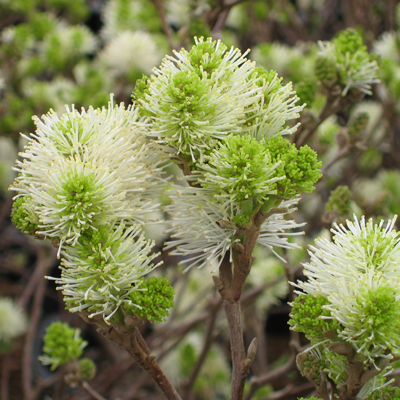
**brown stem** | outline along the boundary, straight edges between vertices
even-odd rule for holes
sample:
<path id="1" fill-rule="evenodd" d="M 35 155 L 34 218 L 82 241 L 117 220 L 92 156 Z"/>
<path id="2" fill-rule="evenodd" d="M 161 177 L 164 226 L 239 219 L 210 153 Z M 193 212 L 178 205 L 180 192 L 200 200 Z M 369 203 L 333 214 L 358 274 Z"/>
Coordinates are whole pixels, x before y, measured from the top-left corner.
<path id="1" fill-rule="evenodd" d="M 172 385 L 156 361 L 155 356 L 151 354 L 141 334 L 136 326 L 130 329 L 124 326 L 114 326 L 106 327 L 100 326 L 98 330 L 100 332 L 110 340 L 126 350 L 135 360 L 140 366 L 144 370 L 150 375 L 168 400 L 181 400 L 181 398 Z"/>
<path id="2" fill-rule="evenodd" d="M 105 398 L 98 393 L 85 381 L 82 384 L 82 388 L 94 398 L 94 399 L 99 400 L 106 400 Z"/>
<path id="3" fill-rule="evenodd" d="M 260 227 L 267 217 L 267 215 L 257 212 L 253 218 L 251 226 L 246 229 L 239 229 L 234 236 L 241 239 L 241 243 L 237 243 L 233 250 L 233 270 L 227 254 L 219 268 L 219 277 L 214 276 L 214 281 L 219 292 L 223 300 L 223 305 L 228 322 L 230 332 L 230 336 L 232 360 L 232 367 L 231 400 L 242 400 L 244 391 L 244 385 L 254 359 L 256 347 L 256 341 L 250 345 L 249 353 L 247 356 L 245 351 L 241 318 L 241 310 L 240 301 L 246 279 L 250 271 L 254 258 L 252 254 L 260 232 Z"/>
<path id="4" fill-rule="evenodd" d="M 188 379 L 186 386 L 186 394 L 185 398 L 190 399 L 193 394 L 193 386 L 195 381 L 206 358 L 209 350 L 212 344 L 215 339 L 214 330 L 216 318 L 221 305 L 222 304 L 216 301 L 210 311 L 210 315 L 207 327 L 203 348 L 200 355 L 195 364 Z"/>
<path id="5" fill-rule="evenodd" d="M 294 367 L 296 358 L 294 354 L 292 354 L 291 358 L 282 366 L 274 370 L 268 372 L 258 377 L 255 377 L 250 380 L 250 387 L 245 396 L 244 400 L 250 400 L 256 391 L 261 387 L 271 382 L 276 379 L 281 377 L 291 371 Z"/>
<path id="6" fill-rule="evenodd" d="M 22 384 L 25 400 L 31 400 L 33 395 L 32 386 L 32 376 L 31 363 L 33 343 L 34 341 L 36 329 L 42 313 L 42 303 L 44 298 L 46 286 L 46 281 L 44 278 L 48 269 L 55 260 L 55 250 L 51 248 L 51 253 L 48 257 L 45 252 L 49 250 L 43 246 L 45 245 L 41 245 L 37 247 L 37 263 L 35 268 L 39 270 L 38 274 L 43 278 L 38 282 L 33 300 L 32 309 L 32 313 L 30 319 L 29 329 L 26 338 L 22 359 Z"/>
<path id="7" fill-rule="evenodd" d="M 166 34 L 169 46 L 172 51 L 174 49 L 173 32 L 172 28 L 168 24 L 166 19 L 165 4 L 164 0 L 151 0 L 155 6 L 160 18 L 165 35 Z"/>
<path id="8" fill-rule="evenodd" d="M 244 386 L 246 378 L 249 372 L 249 366 L 246 365 L 246 356 L 244 346 L 240 309 L 240 301 L 232 301 L 224 300 L 223 303 L 224 308 L 228 322 L 230 332 L 230 336 L 232 360 L 232 379 L 230 400 L 240 400 L 243 398 Z"/>
<path id="9" fill-rule="evenodd" d="M 1 398 L 3 400 L 9 400 L 9 378 L 11 355 L 11 350 L 10 352 L 6 354 L 3 361 L 3 365 L 1 379 L 1 392 L 0 390 Z"/>
<path id="10" fill-rule="evenodd" d="M 296 143 L 296 146 L 299 147 L 303 146 L 307 142 L 317 129 L 320 124 L 326 119 L 330 116 L 339 111 L 342 107 L 340 93 L 338 97 L 328 96 L 324 106 L 317 119 L 313 122 L 308 125 L 300 126 L 300 127 L 293 137 L 293 142 Z"/>

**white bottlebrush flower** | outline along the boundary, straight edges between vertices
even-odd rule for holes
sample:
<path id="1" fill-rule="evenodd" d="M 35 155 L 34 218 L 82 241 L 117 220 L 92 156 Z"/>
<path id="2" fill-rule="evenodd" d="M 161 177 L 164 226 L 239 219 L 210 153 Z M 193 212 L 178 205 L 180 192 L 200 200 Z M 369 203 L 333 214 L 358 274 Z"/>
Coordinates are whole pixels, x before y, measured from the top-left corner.
<path id="1" fill-rule="evenodd" d="M 0 300 L 0 342 L 7 342 L 15 337 L 20 335 L 26 331 L 27 325 L 27 318 L 23 310 L 10 298 L 2 297 Z"/>
<path id="2" fill-rule="evenodd" d="M 340 276 L 356 277 L 360 274 L 365 274 L 370 270 L 383 272 L 386 279 L 398 279 L 398 260 L 400 256 L 400 235 L 394 229 L 395 218 L 389 221 L 385 228 L 383 220 L 376 226 L 371 219 L 367 224 L 364 218 L 347 223 L 348 229 L 343 226 L 335 226 L 333 231 L 333 243 L 326 239 L 316 239 L 316 246 L 310 246 L 311 263 L 306 263 L 304 272 L 309 281 L 299 284 L 301 289 L 308 293 L 315 295 L 329 296 L 337 291 L 337 285 L 336 281 Z"/>
<path id="3" fill-rule="evenodd" d="M 374 52 L 384 59 L 389 59 L 399 63 L 400 57 L 398 46 L 398 41 L 400 37 L 399 32 L 384 32 L 380 38 L 374 43 L 373 48 Z"/>
<path id="4" fill-rule="evenodd" d="M 241 216 L 241 209 L 227 198 L 225 202 L 218 202 L 213 197 L 213 191 L 188 187 L 180 189 L 175 195 L 171 194 L 172 204 L 165 208 L 171 216 L 171 240 L 167 242 L 165 249 L 175 248 L 170 254 L 183 256 L 181 263 L 189 265 L 185 271 L 193 267 L 201 268 L 207 264 L 211 265 L 214 273 L 219 268 L 226 253 L 230 252 L 230 261 L 232 261 L 232 248 L 235 243 L 241 241 L 234 236 L 238 228 L 235 221 Z M 257 242 L 268 248 L 275 254 L 274 247 L 295 248 L 299 246 L 288 242 L 287 236 L 298 235 L 303 233 L 285 233 L 286 228 L 296 228 L 301 225 L 296 224 L 292 221 L 283 220 L 283 214 L 273 214 L 262 224 L 260 233 Z M 287 209 L 286 213 L 294 211 L 289 207 L 298 199 L 283 204 Z"/>
<path id="5" fill-rule="evenodd" d="M 139 225 L 126 228 L 123 222 L 117 226 L 103 226 L 95 230 L 86 231 L 85 235 L 81 237 L 74 247 L 65 247 L 64 252 L 64 257 L 61 263 L 61 278 L 50 278 L 60 285 L 59 289 L 63 291 L 65 301 L 68 309 L 72 312 L 84 311 L 89 313 L 89 318 L 101 314 L 107 323 L 114 313 L 125 303 L 133 304 L 128 297 L 132 291 L 140 289 L 140 278 L 147 274 L 159 265 L 154 265 L 151 260 L 157 255 L 150 252 L 155 243 L 146 239 Z"/>
<path id="6" fill-rule="evenodd" d="M 89 228 L 96 229 L 96 226 L 106 224 L 115 219 L 133 218 L 132 211 L 127 208 L 124 200 L 126 193 L 117 175 L 113 173 L 103 166 L 90 165 L 90 161 L 86 162 L 59 157 L 53 160 L 51 171 L 45 176 L 41 177 L 42 181 L 39 187 L 29 187 L 29 193 L 35 205 L 35 209 L 40 221 L 38 234 L 47 237 L 54 237 L 63 242 L 74 244 L 84 231 Z"/>
<path id="7" fill-rule="evenodd" d="M 264 95 L 262 101 L 257 104 L 257 107 L 248 124 L 249 126 L 243 130 L 259 140 L 273 136 L 291 134 L 296 131 L 300 123 L 296 124 L 291 127 L 287 126 L 288 121 L 299 118 L 301 112 L 304 108 L 306 104 L 300 105 L 296 104 L 299 99 L 294 93 L 291 81 L 285 85 L 281 85 L 281 80 L 275 72 L 271 71 L 266 78 L 261 76 L 264 81 L 262 86 L 262 90 Z"/>
<path id="8" fill-rule="evenodd" d="M 344 97 L 350 89 L 356 89 L 366 94 L 371 94 L 371 85 L 380 81 L 377 78 L 378 66 L 377 62 L 371 59 L 366 50 L 361 48 L 358 50 L 351 52 L 349 51 L 345 52 L 334 42 L 320 42 L 318 44 L 320 49 L 319 56 L 331 60 L 336 67 L 337 72 L 339 76 L 340 82 L 344 87 L 342 93 Z"/>
<path id="9" fill-rule="evenodd" d="M 154 201 L 156 188 L 160 181 L 162 158 L 159 153 L 147 139 L 147 126 L 138 116 L 137 110 L 131 107 L 125 108 L 123 104 L 114 107 L 112 100 L 107 108 L 82 110 L 80 113 L 73 108 L 61 116 L 51 111 L 40 119 L 34 118 L 37 129 L 29 140 L 29 144 L 21 155 L 25 160 L 16 163 L 19 175 L 11 189 L 18 191 L 20 196 L 26 196 L 33 202 L 35 211 L 39 219 L 39 228 L 40 234 L 71 243 L 77 240 L 84 230 L 96 223 L 107 224 L 116 219 L 122 219 L 144 223 L 146 214 L 156 209 L 157 205 Z"/>
<path id="10" fill-rule="evenodd" d="M 140 31 L 133 32 L 131 31 L 123 31 L 109 41 L 105 47 L 99 54 L 99 60 L 109 71 L 114 76 L 126 75 L 133 71 L 142 74 L 149 74 L 154 66 L 158 64 L 164 56 L 158 47 L 152 36 L 148 33 Z"/>
<path id="11" fill-rule="evenodd" d="M 297 209 L 292 206 L 298 203 L 299 198 L 295 198 L 287 201 L 282 201 L 278 208 L 282 208 L 283 212 L 273 214 L 267 218 L 261 226 L 260 232 L 257 243 L 269 249 L 274 254 L 284 262 L 287 262 L 273 248 L 299 249 L 302 247 L 296 243 L 292 243 L 288 241 L 288 237 L 293 236 L 299 236 L 304 234 L 304 232 L 286 232 L 289 230 L 297 229 L 305 225 L 305 223 L 297 223 L 294 221 L 285 219 L 284 216 L 293 212 Z"/>
<path id="12" fill-rule="evenodd" d="M 367 222 L 362 217 L 361 221 L 347 222 L 347 229 L 341 225 L 333 229 L 333 243 L 326 239 L 317 240 L 315 247 L 311 245 L 311 261 L 305 264 L 305 274 L 309 280 L 305 282 L 299 282 L 295 285 L 306 293 L 315 296 L 323 296 L 326 300 L 323 308 L 331 314 L 321 318 L 335 320 L 338 324 L 337 333 L 339 337 L 352 345 L 362 361 L 374 363 L 377 358 L 391 358 L 400 354 L 400 277 L 398 267 L 398 262 L 400 255 L 400 234 L 394 230 L 395 217 L 385 225 L 383 220 L 377 225 L 371 220 Z"/>
<path id="13" fill-rule="evenodd" d="M 183 26 L 188 26 L 190 22 L 190 2 L 187 0 L 167 0 L 165 4 L 166 4 L 166 19 L 169 24 L 175 27 L 181 28 Z"/>
<path id="14" fill-rule="evenodd" d="M 232 48 L 228 50 L 220 41 L 204 40 L 200 38 L 189 52 L 183 49 L 173 57 L 167 56 L 159 68 L 154 70 L 154 74 L 148 81 L 148 91 L 138 98 L 144 109 L 152 115 L 152 131 L 160 137 L 160 141 L 173 148 L 173 153 L 179 157 L 186 157 L 194 162 L 203 161 L 204 154 L 210 151 L 219 141 L 224 139 L 228 134 L 240 133 L 246 120 L 246 115 L 256 111 L 256 103 L 261 101 L 262 90 L 254 79 L 249 79 L 255 68 L 255 64 L 247 60 L 244 55 L 237 49 Z"/>
<path id="15" fill-rule="evenodd" d="M 400 282 L 395 280 L 386 280 L 382 272 L 371 271 L 365 274 L 360 274 L 356 279 L 346 278 L 339 279 L 337 283 L 337 291 L 328 297 L 329 304 L 323 307 L 331 312 L 331 316 L 341 324 L 338 334 L 340 338 L 352 344 L 358 353 L 368 361 L 381 357 L 390 359 L 400 355 Z"/>
<path id="16" fill-rule="evenodd" d="M 75 58 L 94 53 L 99 44 L 95 35 L 84 25 L 74 25 L 68 26 L 62 23 L 59 23 L 54 31 L 45 37 L 43 44 L 42 52 L 44 59 L 52 63 L 56 60 L 53 59 L 54 54 L 59 54 L 63 59 L 68 58 Z"/>
<path id="17" fill-rule="evenodd" d="M 171 193 L 172 204 L 166 207 L 166 211 L 170 214 L 172 220 L 170 232 L 172 232 L 171 240 L 167 242 L 164 250 L 175 248 L 170 254 L 183 256 L 182 264 L 189 264 L 185 271 L 193 267 L 201 268 L 207 264 L 215 265 L 215 271 L 219 268 L 226 252 L 230 251 L 232 258 L 232 245 L 239 240 L 233 237 L 236 230 L 235 225 L 227 222 L 228 216 L 226 208 L 213 201 L 209 191 L 189 187 L 179 190 L 175 195 Z M 229 207 L 228 202 L 224 205 Z"/>

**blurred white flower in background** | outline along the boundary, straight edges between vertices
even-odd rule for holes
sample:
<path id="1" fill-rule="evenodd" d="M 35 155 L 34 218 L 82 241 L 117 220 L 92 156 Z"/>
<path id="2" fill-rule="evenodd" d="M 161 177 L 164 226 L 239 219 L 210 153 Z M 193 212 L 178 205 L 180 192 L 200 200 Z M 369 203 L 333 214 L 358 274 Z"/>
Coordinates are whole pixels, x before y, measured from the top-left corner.
<path id="1" fill-rule="evenodd" d="M 103 50 L 99 54 L 99 60 L 110 72 L 113 76 L 125 75 L 131 72 L 136 72 L 140 74 L 139 77 L 143 74 L 149 74 L 154 66 L 159 64 L 163 57 L 164 52 L 159 49 L 151 34 L 145 32 L 139 31 L 134 32 L 130 31 L 124 31 L 119 33 L 109 41 Z"/>

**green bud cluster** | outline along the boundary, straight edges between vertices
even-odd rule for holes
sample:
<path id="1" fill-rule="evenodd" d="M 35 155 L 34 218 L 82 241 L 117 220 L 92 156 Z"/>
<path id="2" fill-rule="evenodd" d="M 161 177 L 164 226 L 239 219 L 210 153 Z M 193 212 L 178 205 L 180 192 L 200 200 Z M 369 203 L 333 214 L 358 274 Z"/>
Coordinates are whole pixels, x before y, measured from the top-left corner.
<path id="1" fill-rule="evenodd" d="M 331 192 L 326 208 L 329 211 L 334 211 L 338 213 L 343 216 L 347 216 L 350 212 L 351 194 L 349 187 L 345 185 L 341 185 Z"/>
<path id="2" fill-rule="evenodd" d="M 38 228 L 39 221 L 36 215 L 33 210 L 33 204 L 29 197 L 25 196 L 24 197 L 20 197 L 15 200 L 12 207 L 12 211 L 11 216 L 13 224 L 22 232 L 29 235 L 35 235 Z"/>
<path id="3" fill-rule="evenodd" d="M 367 396 L 365 400 L 399 400 L 400 398 L 400 389 L 397 387 L 385 386 L 385 387 L 375 390 Z"/>
<path id="4" fill-rule="evenodd" d="M 362 112 L 357 114 L 350 120 L 347 131 L 350 138 L 353 138 L 362 134 L 365 130 L 368 124 L 369 120 L 369 116 L 366 112 Z"/>
<path id="5" fill-rule="evenodd" d="M 43 364 L 49 364 L 51 370 L 54 370 L 60 366 L 74 360 L 76 360 L 83 354 L 83 348 L 88 344 L 80 336 L 80 330 L 69 327 L 66 323 L 60 322 L 53 322 L 47 329 L 44 338 L 44 344 L 43 349 L 44 355 L 39 358 Z"/>
<path id="6" fill-rule="evenodd" d="M 323 220 L 329 227 L 333 222 L 338 223 L 344 223 L 349 216 L 351 211 L 351 193 L 349 187 L 345 185 L 339 186 L 330 193 L 329 199 L 325 207 L 325 212 L 323 216 Z"/>
<path id="7" fill-rule="evenodd" d="M 314 396 L 310 396 L 312 397 L 307 398 L 301 397 L 297 399 L 299 400 L 322 400 L 321 398 Z"/>
<path id="8" fill-rule="evenodd" d="M 303 352 L 298 354 L 296 358 L 296 362 L 301 374 L 309 380 L 311 381 L 318 382 L 320 379 L 320 373 L 324 368 L 324 362 L 322 358 L 319 358 L 314 354 L 310 352 Z"/>
<path id="9" fill-rule="evenodd" d="M 317 57 L 315 67 L 315 72 L 318 79 L 325 85 L 331 85 L 335 83 L 337 79 L 336 62 L 334 58 L 326 55 L 321 55 Z"/>
<path id="10" fill-rule="evenodd" d="M 336 47 L 337 51 L 341 54 L 345 55 L 347 53 L 354 53 L 360 50 L 367 52 L 367 47 L 363 43 L 361 35 L 354 29 L 351 28 L 346 30 L 339 32 L 334 39 L 333 42 Z"/>
<path id="11" fill-rule="evenodd" d="M 311 106 L 314 101 L 316 96 L 317 86 L 316 82 L 314 80 L 308 79 L 300 82 L 295 86 L 297 96 L 300 98 L 300 103 L 306 103 L 308 107 L 312 107 Z"/>
<path id="12" fill-rule="evenodd" d="M 204 76 L 204 72 L 206 77 L 210 78 L 211 74 L 219 68 L 223 60 L 224 55 L 227 49 L 226 45 L 220 42 L 218 47 L 215 46 L 216 42 L 209 38 L 205 41 L 200 42 L 191 48 L 187 55 L 190 63 L 193 66 L 194 70 L 200 78 Z"/>
<path id="13" fill-rule="evenodd" d="M 323 309 L 324 304 L 325 305 L 330 303 L 324 296 L 314 296 L 310 294 L 304 295 L 298 296 L 292 304 L 292 308 L 290 316 L 289 324 L 292 330 L 304 333 L 308 339 L 318 338 L 323 337 L 325 332 L 336 330 L 339 326 L 335 320 L 327 319 L 323 319 L 320 317 L 330 317 L 331 313 L 327 310 Z"/>
<path id="14" fill-rule="evenodd" d="M 139 286 L 139 290 L 132 291 L 129 296 L 129 298 L 133 304 L 126 303 L 124 309 L 128 312 L 141 318 L 146 318 L 150 321 L 159 323 L 166 319 L 169 314 L 168 309 L 174 306 L 174 291 L 166 278 L 150 277 L 146 282 L 142 278 L 142 282 Z"/>
<path id="15" fill-rule="evenodd" d="M 284 177 L 285 178 L 276 182 L 277 194 L 286 197 L 293 197 L 303 192 L 310 193 L 314 190 L 314 185 L 321 176 L 320 170 L 322 163 L 318 161 L 316 152 L 306 145 L 298 149 L 286 139 L 281 136 L 266 138 L 265 145 L 269 152 L 273 163 L 280 163 L 275 172 L 276 176 Z"/>
<path id="16" fill-rule="evenodd" d="M 78 365 L 78 373 L 79 377 L 83 380 L 91 380 L 96 374 L 96 365 L 93 360 L 92 360 L 88 358 L 83 358 L 79 360 Z"/>
<path id="17" fill-rule="evenodd" d="M 272 191 L 272 184 L 270 180 L 272 172 L 272 167 L 269 153 L 264 144 L 249 136 L 232 136 L 227 138 L 210 156 L 206 158 L 207 162 L 205 166 L 206 171 L 204 180 L 200 180 L 204 188 L 212 188 L 217 196 L 223 193 L 230 195 L 234 201 L 241 202 L 253 197 L 261 203 L 269 197 L 265 196 Z"/>
<path id="18" fill-rule="evenodd" d="M 299 149 L 281 136 L 272 137 L 259 141 L 248 135 L 242 136 L 230 136 L 211 153 L 200 166 L 204 171 L 204 177 L 200 176 L 198 180 L 203 188 L 212 190 L 213 196 L 218 199 L 224 199 L 228 198 L 232 201 L 238 203 L 243 214 L 234 216 L 234 220 L 240 227 L 249 222 L 249 217 L 243 218 L 242 215 L 252 216 L 261 206 L 263 211 L 267 211 L 277 204 L 277 195 L 291 198 L 303 192 L 310 192 L 314 189 L 313 185 L 321 175 L 319 171 L 321 164 L 317 159 L 316 153 L 306 145 Z"/>

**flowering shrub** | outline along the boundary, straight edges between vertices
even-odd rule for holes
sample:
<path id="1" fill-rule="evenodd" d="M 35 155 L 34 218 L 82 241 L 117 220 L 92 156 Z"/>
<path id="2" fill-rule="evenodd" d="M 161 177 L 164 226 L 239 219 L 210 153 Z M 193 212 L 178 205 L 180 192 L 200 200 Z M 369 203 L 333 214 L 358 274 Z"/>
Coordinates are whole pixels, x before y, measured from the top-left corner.
<path id="1" fill-rule="evenodd" d="M 14 169 L 12 221 L 20 231 L 37 239 L 49 239 L 60 261 L 60 271 L 49 270 L 55 261 L 49 246 L 39 241 L 36 270 L 20 301 L 26 307 L 34 291 L 33 322 L 26 340 L 26 355 L 40 319 L 40 305 L 47 292 L 37 277 L 45 275 L 62 291 L 66 309 L 92 325 L 105 337 L 126 350 L 159 387 L 168 400 L 226 398 L 231 374 L 230 400 L 307 395 L 295 387 L 302 378 L 290 373 L 295 365 L 295 353 L 300 374 L 314 384 L 318 400 L 363 400 L 395 396 L 396 359 L 399 355 L 399 289 L 396 270 L 398 236 L 394 218 L 383 222 L 398 209 L 396 193 L 400 193 L 395 170 L 384 178 L 375 171 L 395 161 L 388 142 L 376 98 L 385 99 L 389 120 L 395 112 L 396 82 L 396 35 L 387 35 L 372 46 L 384 61 L 369 52 L 371 33 L 352 28 L 337 33 L 332 40 L 295 46 L 259 43 L 258 35 L 247 35 L 243 15 L 249 14 L 255 22 L 274 17 L 291 32 L 298 9 L 321 10 L 316 2 L 299 2 L 275 8 L 275 2 L 253 2 L 254 9 L 231 3 L 131 0 L 110 0 L 100 6 L 102 22 L 95 33 L 82 23 L 88 12 L 86 2 L 34 1 L 27 5 L 2 1 L 0 7 L 17 20 L 0 33 L 0 52 L 6 61 L 1 75 L 0 130 L 23 131 L 24 147 Z M 48 328 L 42 359 L 53 370 L 60 366 L 64 383 L 102 398 L 86 381 L 95 376 L 95 365 L 90 359 L 79 359 L 85 344 L 74 329 L 60 323 Z M 284 356 L 272 367 L 264 335 L 268 308 L 287 297 L 291 305 L 289 357 Z M 116 372 L 106 369 L 109 361 L 99 364 L 106 381 L 122 372 L 126 363 L 117 355 Z M 379 64 L 389 91 L 378 90 L 371 103 L 372 85 L 378 84 Z M 267 384 L 279 375 L 297 384 L 278 389 Z M 152 399 L 154 392 L 138 378 L 133 390 Z M 32 398 L 47 388 L 32 388 L 25 378 L 23 388 L 25 398 Z M 239 37 L 255 45 L 254 53 L 235 47 Z M 34 133 L 26 134 L 30 116 L 52 108 L 47 114 L 33 117 Z M 318 232 L 321 237 L 310 248 L 308 263 L 304 249 Z M 305 350 L 299 331 L 312 343 Z M 370 187 L 355 176 L 359 173 L 369 179 Z M 102 392 L 100 378 L 92 384 Z M 299 279 L 291 290 L 286 282 Z M 5 366 L 1 382 L 8 381 Z M 297 266 L 304 263 L 304 277 Z"/>

